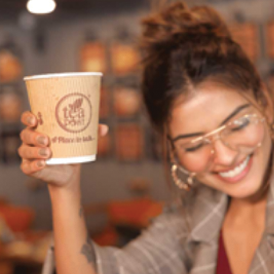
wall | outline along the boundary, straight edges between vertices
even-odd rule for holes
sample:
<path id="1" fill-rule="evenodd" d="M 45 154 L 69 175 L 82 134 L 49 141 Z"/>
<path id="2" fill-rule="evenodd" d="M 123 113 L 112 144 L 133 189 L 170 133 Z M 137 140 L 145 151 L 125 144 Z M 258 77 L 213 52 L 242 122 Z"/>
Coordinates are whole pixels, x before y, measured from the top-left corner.
<path id="1" fill-rule="evenodd" d="M 13 25 L 0 27 L 4 29 L 6 33 L 12 33 L 16 41 L 20 46 L 24 54 L 25 70 L 25 75 L 29 75 L 43 73 L 47 73 L 77 71 L 78 51 L 81 44 L 84 40 L 86 31 L 92 29 L 98 29 L 98 33 L 102 39 L 109 40 L 113 38 L 115 26 L 120 26 L 126 24 L 132 26 L 132 31 L 138 33 L 138 21 L 140 16 L 140 12 L 135 12 L 132 14 L 117 14 L 102 18 L 98 16 L 92 16 L 92 18 L 81 19 L 77 18 L 72 21 L 63 20 L 58 24 L 50 25 L 44 28 L 44 34 L 46 38 L 45 49 L 42 53 L 35 49 L 34 38 L 33 33 L 22 31 Z M 128 184 L 129 180 L 133 177 L 144 177 L 149 179 L 153 183 L 151 187 L 151 193 L 154 198 L 160 200 L 165 200 L 169 196 L 163 174 L 161 164 L 150 161 L 146 161 L 135 164 L 122 164 L 115 161 L 108 160 L 83 165 L 82 187 L 83 191 L 83 203 L 98 202 L 106 201 L 110 199 L 125 199 L 129 197 Z M 32 207 L 36 210 L 37 216 L 34 226 L 35 228 L 48 229 L 51 227 L 50 203 L 46 187 L 42 187 L 34 192 L 25 186 L 34 180 L 23 175 L 18 166 L 0 166 L 1 177 L 0 190 L 1 196 L 5 196 L 12 202 L 19 205 L 28 205 Z M 93 221 L 89 219 L 89 225 L 95 229 L 105 220 L 98 215 Z M 26 110 L 29 106 L 26 102 Z"/>

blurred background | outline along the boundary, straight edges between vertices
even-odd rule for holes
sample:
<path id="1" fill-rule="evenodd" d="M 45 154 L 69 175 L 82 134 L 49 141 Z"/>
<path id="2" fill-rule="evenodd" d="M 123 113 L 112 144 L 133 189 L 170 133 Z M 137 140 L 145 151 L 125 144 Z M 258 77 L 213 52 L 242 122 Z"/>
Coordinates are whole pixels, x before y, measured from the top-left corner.
<path id="1" fill-rule="evenodd" d="M 136 43 L 140 29 L 140 20 L 150 9 L 152 3 L 148 0 L 54 0 L 5 0 L 0 0 L 0 193 L 0 274 L 23 273 L 40 273 L 47 247 L 51 239 L 51 208 L 46 185 L 42 182 L 24 176 L 20 170 L 20 160 L 17 154 L 17 150 L 20 144 L 19 133 L 22 128 L 20 121 L 21 112 L 29 109 L 26 89 L 22 78 L 28 75 L 50 73 L 84 71 L 100 71 L 104 73 L 101 95 L 100 121 L 110 126 L 110 134 L 99 142 L 98 161 L 83 165 L 82 187 L 84 209 L 90 234 L 93 239 L 102 245 L 112 245 L 121 246 L 136 236 L 149 224 L 149 220 L 162 212 L 163 204 L 173 197 L 166 181 L 161 158 L 161 151 L 158 138 L 150 126 L 142 105 L 140 95 L 140 55 Z M 263 78 L 270 88 L 274 89 L 274 0 L 215 0 L 193 1 L 186 1 L 190 6 L 198 4 L 207 4 L 216 8 L 228 22 L 234 37 L 244 48 L 248 55 L 258 68 Z M 35 13 L 48 12 L 47 14 L 35 14 Z"/>

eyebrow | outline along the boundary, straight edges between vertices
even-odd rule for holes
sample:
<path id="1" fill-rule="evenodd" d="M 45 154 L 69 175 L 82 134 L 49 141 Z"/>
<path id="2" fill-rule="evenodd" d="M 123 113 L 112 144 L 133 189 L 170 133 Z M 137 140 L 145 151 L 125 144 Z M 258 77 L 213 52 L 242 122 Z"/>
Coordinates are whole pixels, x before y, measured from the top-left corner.
<path id="1" fill-rule="evenodd" d="M 228 122 L 229 120 L 235 116 L 244 109 L 245 109 L 251 105 L 249 104 L 246 104 L 239 106 L 219 125 L 221 126 Z M 169 139 L 173 142 L 174 142 L 180 139 L 186 138 L 195 137 L 205 134 L 205 132 L 195 132 L 197 133 L 193 133 L 182 135 L 181 134 L 172 139 L 172 138 Z"/>

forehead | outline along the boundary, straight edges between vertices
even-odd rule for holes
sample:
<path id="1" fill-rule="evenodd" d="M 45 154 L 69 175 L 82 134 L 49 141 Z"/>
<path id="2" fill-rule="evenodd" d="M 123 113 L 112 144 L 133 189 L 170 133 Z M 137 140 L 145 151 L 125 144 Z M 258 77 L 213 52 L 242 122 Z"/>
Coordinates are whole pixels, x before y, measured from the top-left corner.
<path id="1" fill-rule="evenodd" d="M 200 131 L 206 131 L 211 130 L 220 125 L 220 123 L 230 115 L 235 109 L 241 105 L 249 103 L 252 98 L 248 93 L 242 94 L 238 91 L 216 84 L 208 84 L 199 87 L 186 97 L 178 98 L 175 102 L 171 113 L 171 117 L 169 125 L 170 132 L 173 136 L 177 134 L 185 134 Z"/>

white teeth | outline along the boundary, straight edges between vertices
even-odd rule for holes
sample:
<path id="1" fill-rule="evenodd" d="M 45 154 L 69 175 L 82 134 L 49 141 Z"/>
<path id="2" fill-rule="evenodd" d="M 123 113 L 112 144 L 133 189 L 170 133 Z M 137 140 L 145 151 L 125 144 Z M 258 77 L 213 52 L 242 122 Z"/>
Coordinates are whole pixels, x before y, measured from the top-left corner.
<path id="1" fill-rule="evenodd" d="M 250 159 L 250 156 L 248 156 L 241 164 L 232 170 L 231 170 L 227 172 L 221 172 L 218 174 L 222 177 L 227 178 L 231 178 L 237 176 L 239 174 L 244 170 L 248 163 Z"/>

